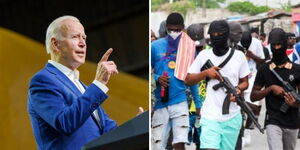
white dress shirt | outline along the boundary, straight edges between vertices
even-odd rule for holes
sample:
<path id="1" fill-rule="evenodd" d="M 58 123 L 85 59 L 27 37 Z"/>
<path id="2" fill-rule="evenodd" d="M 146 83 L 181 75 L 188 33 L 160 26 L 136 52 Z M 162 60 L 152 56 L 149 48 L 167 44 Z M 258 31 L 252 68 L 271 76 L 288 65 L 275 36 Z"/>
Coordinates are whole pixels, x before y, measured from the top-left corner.
<path id="1" fill-rule="evenodd" d="M 79 71 L 77 69 L 73 70 L 72 70 L 65 66 L 57 62 L 50 60 L 48 60 L 48 63 L 52 64 L 54 66 L 60 71 L 68 77 L 78 89 L 82 94 L 85 92 L 85 89 L 81 83 L 80 84 L 79 77 Z M 107 93 L 109 89 L 108 88 L 107 86 L 100 82 L 96 80 L 94 80 L 93 83 L 98 87 L 105 93 Z M 96 109 L 93 113 L 96 119 L 100 124 L 100 119 L 98 114 L 98 110 Z"/>

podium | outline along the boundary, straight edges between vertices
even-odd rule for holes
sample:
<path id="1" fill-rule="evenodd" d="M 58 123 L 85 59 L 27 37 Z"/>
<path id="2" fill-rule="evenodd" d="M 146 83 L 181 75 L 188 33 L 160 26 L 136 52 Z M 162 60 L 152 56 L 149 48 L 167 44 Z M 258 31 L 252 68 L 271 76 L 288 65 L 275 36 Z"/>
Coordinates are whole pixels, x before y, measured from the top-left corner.
<path id="1" fill-rule="evenodd" d="M 148 150 L 149 148 L 149 111 L 147 111 L 142 114 L 141 114 L 109 132 L 83 146 L 81 150 Z"/>

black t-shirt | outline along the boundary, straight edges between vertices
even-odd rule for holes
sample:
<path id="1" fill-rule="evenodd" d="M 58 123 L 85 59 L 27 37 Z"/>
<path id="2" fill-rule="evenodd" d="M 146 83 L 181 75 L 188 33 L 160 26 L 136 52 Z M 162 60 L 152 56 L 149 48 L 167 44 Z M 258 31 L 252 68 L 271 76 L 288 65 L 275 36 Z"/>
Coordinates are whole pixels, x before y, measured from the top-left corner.
<path id="1" fill-rule="evenodd" d="M 266 121 L 266 125 L 271 124 L 277 125 L 281 127 L 286 128 L 295 129 L 300 127 L 300 122 L 298 114 L 298 108 L 293 107 L 289 107 L 288 111 L 285 113 L 281 112 L 280 109 L 281 106 L 284 102 L 284 98 L 280 96 L 274 95 L 271 91 L 265 98 L 266 102 L 267 116 Z M 282 86 L 281 82 L 276 78 L 274 74 L 270 71 L 269 67 L 270 63 L 266 63 L 268 64 L 263 64 L 258 70 L 254 85 L 258 85 L 264 87 L 268 87 L 274 84 L 277 85 Z M 288 81 L 296 90 L 296 85 L 300 85 L 300 65 L 293 63 L 293 64 L 291 69 L 281 68 L 282 69 L 277 68 L 273 69 L 284 79 L 282 80 Z"/>

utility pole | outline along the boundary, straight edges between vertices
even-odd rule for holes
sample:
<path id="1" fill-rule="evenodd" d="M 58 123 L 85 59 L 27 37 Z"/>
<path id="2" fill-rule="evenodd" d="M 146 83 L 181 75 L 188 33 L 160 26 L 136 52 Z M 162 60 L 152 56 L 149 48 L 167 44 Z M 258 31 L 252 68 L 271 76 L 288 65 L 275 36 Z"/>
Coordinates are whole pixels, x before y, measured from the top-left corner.
<path id="1" fill-rule="evenodd" d="M 206 0 L 202 0 L 202 17 L 205 18 L 206 18 Z"/>

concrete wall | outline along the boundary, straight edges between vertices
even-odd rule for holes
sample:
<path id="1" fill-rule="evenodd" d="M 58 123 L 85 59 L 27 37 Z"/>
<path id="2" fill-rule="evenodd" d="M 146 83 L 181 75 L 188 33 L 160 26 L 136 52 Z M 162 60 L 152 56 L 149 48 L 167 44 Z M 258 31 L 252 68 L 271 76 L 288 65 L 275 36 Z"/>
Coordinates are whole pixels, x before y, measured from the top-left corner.
<path id="1" fill-rule="evenodd" d="M 187 27 L 192 24 L 195 23 L 206 23 L 210 22 L 214 20 L 220 19 L 224 19 L 229 16 L 241 16 L 239 13 L 231 12 L 225 9 L 206 9 L 206 17 L 203 17 L 203 11 L 201 8 L 197 8 L 197 9 L 188 11 L 184 18 L 185 20 L 185 26 Z M 160 23 L 167 18 L 167 17 L 170 12 L 163 11 L 159 11 L 157 12 L 151 12 L 150 17 L 151 18 L 150 25 L 150 29 L 151 29 L 155 32 L 156 36 L 160 35 L 158 33 Z"/>
<path id="2" fill-rule="evenodd" d="M 254 5 L 261 6 L 266 6 L 266 5 L 272 8 L 281 8 L 281 5 L 287 4 L 289 1 L 291 5 L 295 5 L 300 3 L 300 1 L 298 0 L 227 0 L 226 3 L 228 4 L 232 2 L 243 1 L 248 1 L 254 4 Z"/>

